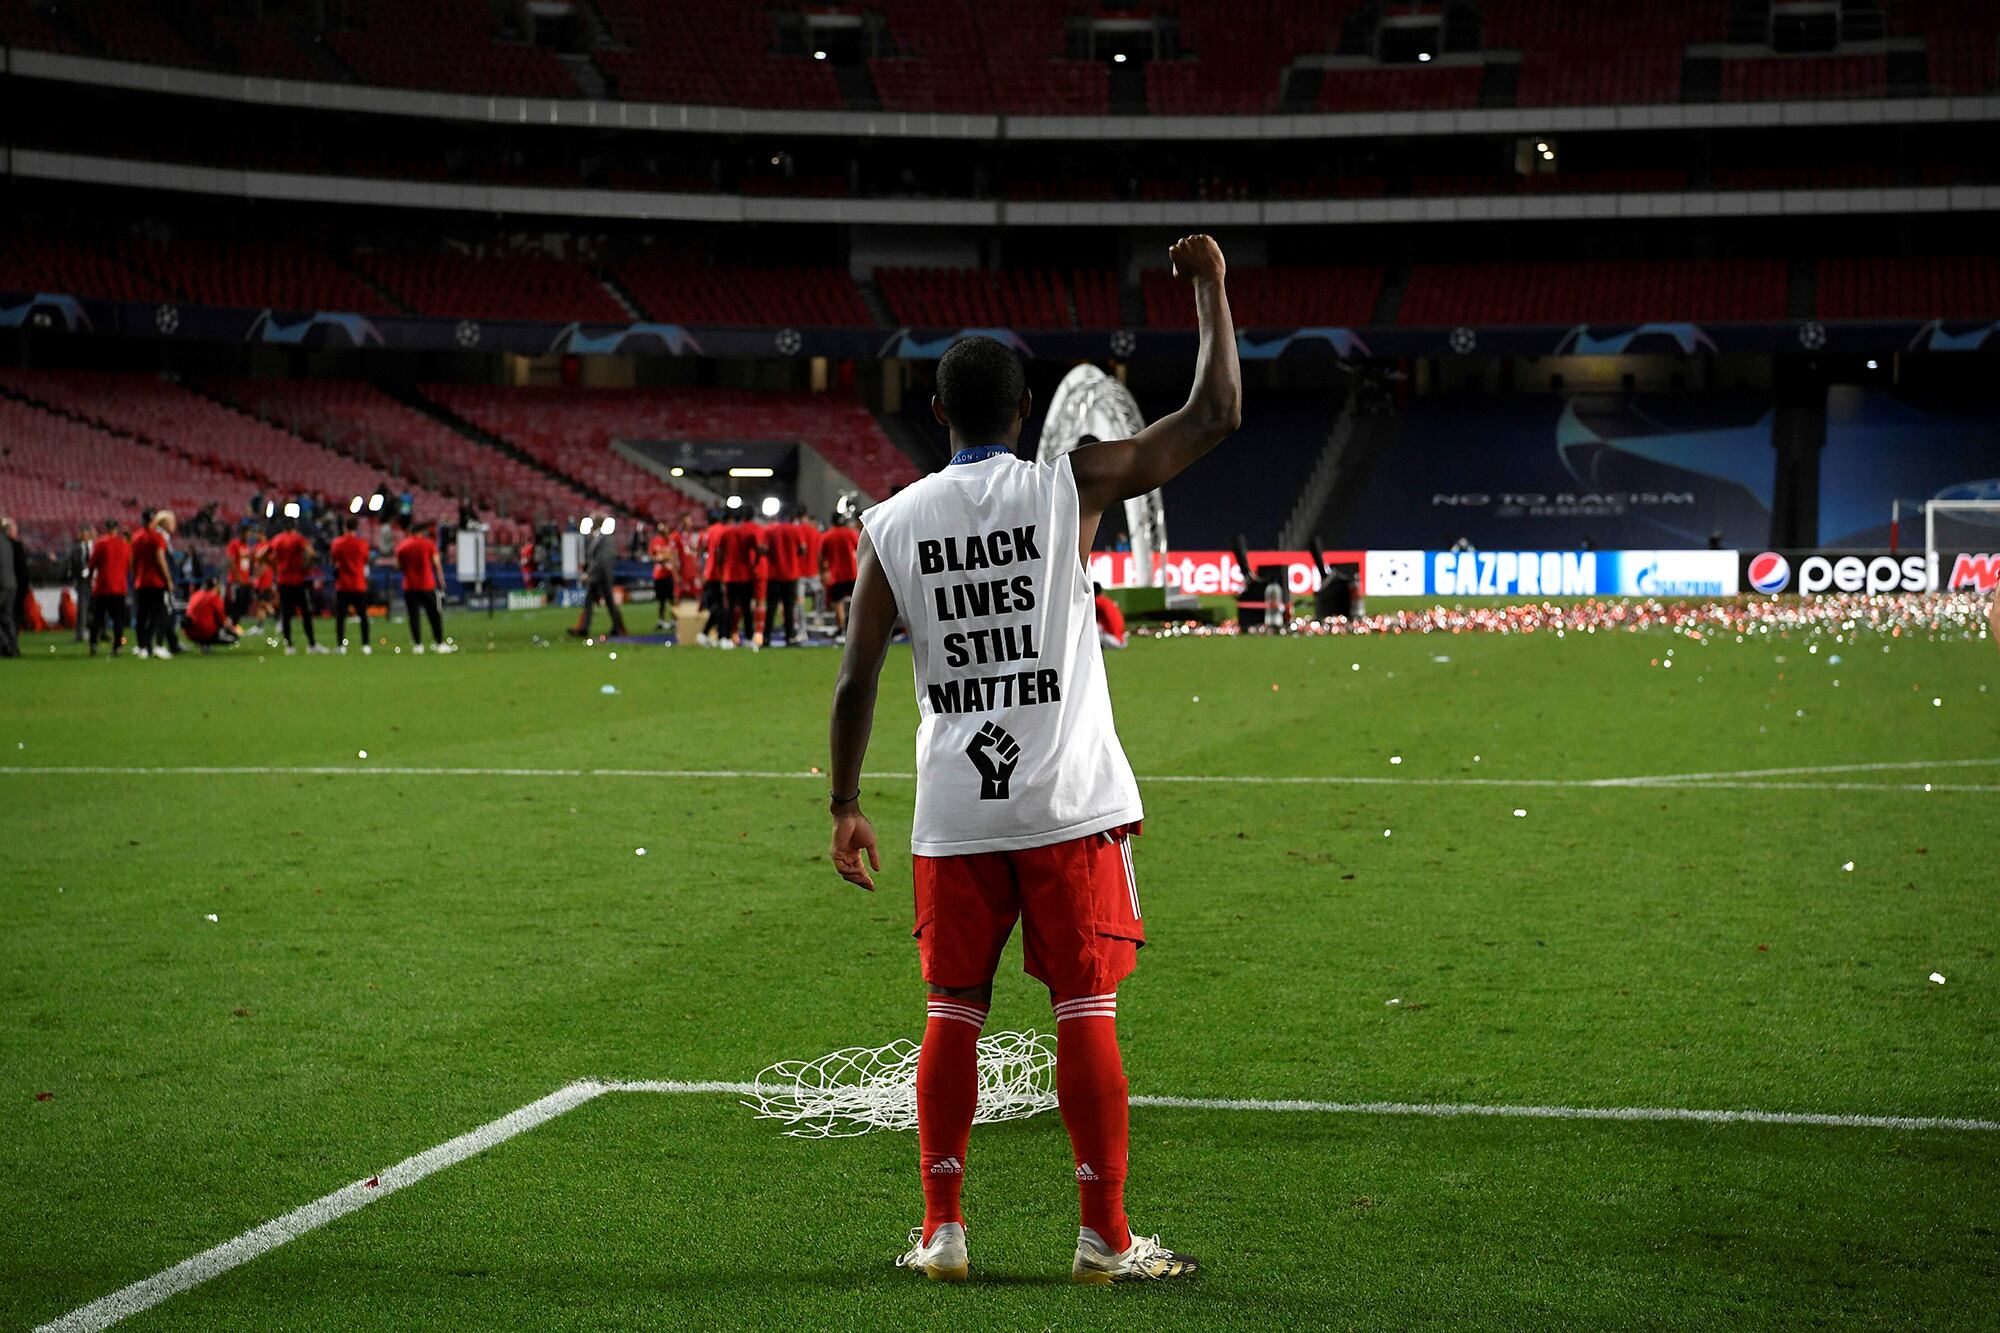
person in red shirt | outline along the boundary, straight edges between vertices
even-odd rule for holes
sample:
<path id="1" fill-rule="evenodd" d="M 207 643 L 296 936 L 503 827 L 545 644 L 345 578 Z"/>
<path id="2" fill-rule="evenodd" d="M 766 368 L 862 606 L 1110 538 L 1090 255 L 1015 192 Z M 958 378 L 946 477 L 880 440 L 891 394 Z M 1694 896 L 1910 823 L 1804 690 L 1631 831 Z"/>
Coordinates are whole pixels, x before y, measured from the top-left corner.
<path id="1" fill-rule="evenodd" d="M 518 547 L 518 560 L 523 589 L 530 590 L 534 587 L 535 577 L 535 558 L 536 548 L 534 538 L 530 535 L 523 538 Z"/>
<path id="2" fill-rule="evenodd" d="M 225 583 L 227 590 L 226 602 L 232 619 L 240 620 L 250 612 L 252 601 L 252 585 L 255 573 L 251 544 L 246 540 L 247 524 L 227 544 L 225 550 L 226 570 Z"/>
<path id="3" fill-rule="evenodd" d="M 270 560 L 269 539 L 267 533 L 265 538 L 257 542 L 250 552 L 252 565 L 255 572 L 253 588 L 253 603 L 256 614 L 261 618 L 272 613 L 275 594 L 275 574 Z"/>
<path id="4" fill-rule="evenodd" d="M 93 544 L 88 565 L 91 582 L 91 611 L 88 637 L 91 655 L 95 655 L 107 618 L 112 622 L 111 655 L 117 656 L 129 622 L 128 593 L 132 548 L 121 524 L 107 522 L 104 533 Z"/>
<path id="5" fill-rule="evenodd" d="M 232 646 L 240 640 L 241 629 L 229 616 L 224 601 L 213 580 L 206 580 L 190 598 L 181 624 L 189 640 L 206 652 L 213 646 Z"/>
<path id="6" fill-rule="evenodd" d="M 177 644 L 171 609 L 171 573 L 168 554 L 171 536 L 177 524 L 172 511 L 161 510 L 132 538 L 131 549 L 137 645 L 138 656 L 170 659 Z"/>
<path id="7" fill-rule="evenodd" d="M 724 642 L 727 647 L 739 644 L 747 637 L 754 646 L 756 639 L 756 583 L 760 562 L 761 528 L 747 517 L 725 526 L 720 537 L 719 573 L 727 595 Z"/>
<path id="8" fill-rule="evenodd" d="M 434 651 L 441 653 L 454 652 L 454 647 L 444 641 L 438 598 L 443 579 L 442 561 L 437 546 L 429 537 L 411 530 L 409 516 L 399 513 L 393 522 L 399 537 L 394 548 L 394 557 L 400 569 L 407 614 L 416 653 L 423 653 L 422 620 L 427 618 L 431 628 Z"/>
<path id="9" fill-rule="evenodd" d="M 1122 611 L 1114 601 L 1108 597 L 1102 585 L 1093 584 L 1096 619 L 1102 647 L 1123 650 L 1128 644 L 1125 620 Z"/>
<path id="10" fill-rule="evenodd" d="M 683 515 L 678 535 L 679 553 L 679 593 L 699 600 L 702 589 L 700 560 L 702 544 L 701 535 L 697 530 L 695 516 L 689 513 Z"/>
<path id="11" fill-rule="evenodd" d="M 275 576 L 278 593 L 280 623 L 287 655 L 296 652 L 292 639 L 292 625 L 295 613 L 302 619 L 310 652 L 317 653 L 324 651 L 316 642 L 313 608 L 308 588 L 314 556 L 313 545 L 303 532 L 289 526 L 268 541 L 267 557 Z"/>
<path id="12" fill-rule="evenodd" d="M 828 601 L 834 610 L 836 621 L 836 642 L 845 643 L 849 606 L 857 576 L 857 552 L 860 534 L 852 525 L 853 519 L 837 516 L 820 541 L 820 569 Z"/>
<path id="13" fill-rule="evenodd" d="M 680 537 L 678 532 L 665 527 L 656 527 L 651 537 L 648 550 L 649 557 L 654 561 L 652 572 L 656 597 L 656 630 L 665 630 L 677 597 L 676 582 L 680 564 Z"/>
<path id="14" fill-rule="evenodd" d="M 343 655 L 347 649 L 345 629 L 347 615 L 351 609 L 359 623 L 362 655 L 372 653 L 370 619 L 368 614 L 370 553 L 368 543 L 358 534 L 360 519 L 351 513 L 343 522 L 344 532 L 330 543 L 329 555 L 335 571 L 334 613 L 336 634 L 335 641 Z"/>
<path id="15" fill-rule="evenodd" d="M 722 511 L 710 510 L 709 522 L 702 539 L 703 557 L 703 605 L 708 613 L 701 639 L 705 645 L 713 646 L 721 641 L 725 622 L 728 616 L 727 591 L 720 574 L 723 538 L 728 529 Z"/>
<path id="16" fill-rule="evenodd" d="M 769 563 L 768 610 L 766 641 L 770 641 L 782 617 L 786 646 L 799 645 L 797 606 L 798 579 L 806 572 L 804 526 L 795 520 L 788 520 L 781 509 L 774 522 L 767 527 L 765 545 Z"/>

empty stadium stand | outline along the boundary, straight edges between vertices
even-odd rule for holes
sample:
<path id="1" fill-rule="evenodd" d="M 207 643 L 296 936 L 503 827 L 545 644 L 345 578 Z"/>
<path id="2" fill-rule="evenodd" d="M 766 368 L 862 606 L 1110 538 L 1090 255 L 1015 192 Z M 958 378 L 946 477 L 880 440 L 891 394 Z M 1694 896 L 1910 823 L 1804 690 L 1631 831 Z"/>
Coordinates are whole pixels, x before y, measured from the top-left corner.
<path id="1" fill-rule="evenodd" d="M 630 316 L 583 264 L 540 256 L 365 252 L 355 255 L 355 266 L 411 309 L 421 314 L 489 319 L 626 322 Z"/>
<path id="2" fill-rule="evenodd" d="M 261 489 L 278 495 L 323 494 L 340 500 L 373 492 L 384 479 L 383 473 L 180 385 L 149 375 L 0 368 L 0 389 L 106 430 L 139 441 L 210 472 L 237 478 L 230 507 L 239 506 L 250 490 Z M 400 487 L 412 492 L 416 516 L 423 522 L 457 517 L 455 501 L 422 487 Z M 145 504 L 160 504 L 145 487 L 145 472 L 134 472 L 131 483 Z"/>
<path id="3" fill-rule="evenodd" d="M 554 388 L 518 390 L 437 383 L 424 387 L 425 396 L 575 481 L 631 503 L 636 512 L 651 519 L 670 519 L 693 508 L 687 497 L 611 450 L 616 440 L 797 441 L 808 444 L 870 495 L 880 497 L 918 477 L 915 467 L 892 444 L 872 415 L 856 401 L 822 395 L 686 389 L 601 390 Z"/>
<path id="4" fill-rule="evenodd" d="M 470 438 L 368 383 L 320 380 L 235 379 L 212 382 L 209 387 L 251 413 L 375 468 L 453 495 L 471 498 L 478 508 L 504 517 L 491 539 L 496 543 L 511 540 L 517 527 L 547 520 L 577 517 L 602 507 L 599 501 L 528 463 Z"/>
<path id="5" fill-rule="evenodd" d="M 877 269 L 876 283 L 895 317 L 905 325 L 924 327 L 994 326 L 1038 330 L 1116 326 L 1115 291 L 1108 309 L 1105 301 L 1108 274 L 1093 279 L 1046 270 L 985 270 L 901 267 Z M 1073 285 L 1089 282 L 1088 321 L 1079 325 L 1083 311 L 1072 303 Z"/>
<path id="6" fill-rule="evenodd" d="M 1937 318 L 1991 320 L 2000 308 L 2000 261 L 1990 254 L 1971 256 L 1840 258 L 1819 261 L 1817 276 L 1818 313 L 1827 319 L 1894 318 Z"/>
<path id="7" fill-rule="evenodd" d="M 1419 264 L 1414 267 L 1399 310 L 1398 323 L 1408 327 L 1493 324 L 1553 325 L 1592 322 L 1637 322 L 1653 320 L 1747 321 L 1783 319 L 1786 312 L 1786 265 L 1778 260 L 1668 260 L 1627 262 Z"/>
<path id="8" fill-rule="evenodd" d="M 872 321 L 856 285 L 846 272 L 831 268 L 783 267 L 763 268 L 721 267 L 697 262 L 644 257 L 616 264 L 612 276 L 650 319 L 672 322 L 745 325 L 867 327 Z"/>
<path id="9" fill-rule="evenodd" d="M 1683 60 L 1689 48 L 1757 30 L 1757 9 L 1715 0 L 1573 8 L 1540 0 L 1482 0 L 1461 10 L 1476 16 L 1480 48 L 1431 65 L 1367 64 L 1368 6 L 1295 0 L 1180 5 L 1162 57 L 1144 63 L 1145 109 L 1162 114 L 1237 114 L 1317 107 L 1348 112 L 1476 105 L 1490 61 L 1519 62 L 1502 104 L 1537 106 L 1670 102 L 1682 99 Z M 456 0 L 329 0 L 322 10 L 285 10 L 260 24 L 227 0 L 187 0 L 171 6 L 128 0 L 54 6 L 31 0 L 0 0 L 0 43 L 298 79 L 340 80 L 447 91 L 573 98 L 587 93 L 555 53 L 505 29 L 502 8 Z M 1068 29 L 1080 8 L 1067 0 L 1020 0 L 1003 6 L 966 0 L 880 0 L 860 11 L 880 15 L 888 46 L 866 52 L 864 88 L 887 110 L 1035 114 L 1102 113 L 1110 108 L 1108 65 L 1074 56 Z M 850 105 L 834 66 L 782 35 L 805 14 L 749 0 L 594 0 L 592 41 L 575 58 L 592 62 L 611 95 L 627 100 L 813 109 Z M 1888 0 L 1880 7 L 1890 37 L 1924 39 L 1924 77 L 1936 93 L 1990 92 L 2000 74 L 2000 11 L 1972 0 Z M 1882 95 L 1889 59 L 1877 45 L 1832 53 L 1723 58 L 1720 97 L 1745 100 Z M 1296 61 L 1309 97 L 1302 107 L 1284 100 Z"/>
<path id="10" fill-rule="evenodd" d="M 1342 268 L 1232 268 L 1227 276 L 1232 315 L 1238 328 L 1260 328 L 1324 326 L 1357 327 L 1371 323 L 1385 275 L 1379 267 Z M 1142 285 L 1149 328 L 1195 328 L 1197 319 L 1185 285 L 1163 269 L 1145 270 Z"/>

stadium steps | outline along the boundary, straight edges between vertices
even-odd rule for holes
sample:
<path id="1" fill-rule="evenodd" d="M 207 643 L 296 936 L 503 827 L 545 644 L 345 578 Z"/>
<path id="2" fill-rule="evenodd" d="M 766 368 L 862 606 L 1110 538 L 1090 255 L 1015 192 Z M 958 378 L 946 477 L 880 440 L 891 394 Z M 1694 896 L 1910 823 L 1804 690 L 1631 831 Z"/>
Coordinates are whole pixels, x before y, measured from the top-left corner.
<path id="1" fill-rule="evenodd" d="M 1786 315 L 1788 319 L 1808 320 L 1816 317 L 1818 306 L 1817 276 L 1817 261 L 1810 256 L 1794 254 L 1789 263 L 1786 300 Z"/>
<path id="2" fill-rule="evenodd" d="M 875 416 L 892 443 L 925 475 L 943 469 L 948 460 L 947 450 L 902 413 L 878 412 Z"/>
<path id="3" fill-rule="evenodd" d="M 1320 454 L 1302 489 L 1301 496 L 1279 531 L 1278 548 L 1288 550 L 1301 548 L 1315 536 L 1314 526 L 1332 494 L 1342 461 L 1353 434 L 1355 397 L 1351 394 L 1341 405 L 1328 433 Z"/>
<path id="4" fill-rule="evenodd" d="M 1294 114 L 1310 113 L 1317 110 L 1326 71 L 1320 66 L 1305 67 L 1295 64 L 1286 68 L 1281 74 L 1280 112 Z"/>
<path id="5" fill-rule="evenodd" d="M 882 103 L 866 62 L 850 64 L 835 64 L 832 72 L 846 109 L 857 111 L 877 111 L 882 109 Z"/>
<path id="6" fill-rule="evenodd" d="M 1376 327 L 1395 326 L 1410 279 L 1410 264 L 1405 260 L 1396 260 L 1386 266 L 1384 278 L 1371 317 L 1371 324 Z"/>
<path id="7" fill-rule="evenodd" d="M 1148 327 L 1143 289 L 1138 282 L 1119 282 L 1117 292 L 1121 325 L 1128 330 L 1138 330 Z"/>
<path id="8" fill-rule="evenodd" d="M 487 431 L 413 389 L 380 385 L 381 390 L 406 406 L 435 420 L 479 445 L 493 449 L 589 497 L 614 513 L 628 512 L 627 504 L 579 478 L 571 476 L 535 457 L 502 437 Z"/>
<path id="9" fill-rule="evenodd" d="M 608 270 L 598 275 L 598 283 L 622 310 L 630 321 L 637 322 L 648 317 L 639 304 L 615 279 Z"/>
<path id="10" fill-rule="evenodd" d="M 334 263 L 393 309 L 404 314 L 418 313 L 395 293 L 354 264 L 345 262 L 341 256 L 334 256 Z"/>
<path id="11" fill-rule="evenodd" d="M 1344 546 L 1354 512 L 1374 471 L 1397 439 L 1397 418 L 1385 386 L 1379 394 L 1365 384 L 1359 387 L 1342 414 L 1349 424 L 1324 502 L 1310 520 L 1299 526 L 1305 534 L 1325 539 L 1333 549 Z"/>
<path id="12" fill-rule="evenodd" d="M 586 99 L 601 101 L 610 100 L 612 92 L 608 78 L 588 53 L 557 53 L 557 58 Z"/>
<path id="13" fill-rule="evenodd" d="M 870 276 L 856 281 L 863 303 L 875 327 L 884 328 L 900 327 L 899 321 L 895 318 L 874 279 Z"/>

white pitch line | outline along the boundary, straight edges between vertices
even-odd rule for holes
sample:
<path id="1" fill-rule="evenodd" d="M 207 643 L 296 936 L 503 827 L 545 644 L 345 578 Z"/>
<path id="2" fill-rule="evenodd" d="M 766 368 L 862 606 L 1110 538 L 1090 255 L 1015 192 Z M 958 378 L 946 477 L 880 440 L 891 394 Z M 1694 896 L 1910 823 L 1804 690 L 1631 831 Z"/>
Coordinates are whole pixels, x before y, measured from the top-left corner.
<path id="1" fill-rule="evenodd" d="M 225 1242 L 41 1326 L 35 1333 L 93 1333 L 160 1303 L 423 1178 L 536 1127 L 605 1093 L 605 1085 L 587 1081 L 574 1083 L 454 1139 L 414 1155 L 372 1177 L 359 1180 Z"/>
<path id="2" fill-rule="evenodd" d="M 374 1176 L 352 1183 L 169 1268 L 38 1327 L 35 1333 L 95 1333 L 231 1270 L 385 1196 L 543 1124 L 608 1093 L 749 1095 L 760 1087 L 746 1082 L 646 1080 L 604 1081 L 589 1079 L 575 1082 L 469 1132 L 406 1159 Z M 2000 1131 L 2000 1121 L 1966 1118 L 1632 1107 L 1618 1108 L 1387 1102 L 1347 1103 L 1304 1100 L 1239 1099 L 1133 1095 L 1134 1107 L 1242 1112 L 1413 1116 L 1439 1118 L 1483 1117 L 1644 1122 L 1683 1121 L 1718 1124 L 1740 1123 L 1898 1130 Z"/>
<path id="3" fill-rule="evenodd" d="M 1776 781 L 1757 780 L 1772 776 L 2000 765 L 2000 759 L 1924 761 L 1611 778 L 1430 777 L 1369 775 L 1214 775 L 1160 774 L 1141 776 L 1141 783 L 1203 785 L 1409 787 L 1594 790 L 1757 790 L 2000 793 L 2000 785 Z M 824 775 L 792 770 L 433 767 L 377 765 L 277 766 L 208 766 L 0 765 L 0 775 L 170 776 L 475 777 L 551 779 L 592 778 L 686 780 L 825 781 Z M 880 771 L 866 774 L 867 781 L 915 781 L 914 772 Z"/>
<path id="4" fill-rule="evenodd" d="M 1820 775 L 1836 773 L 1911 770 L 1938 768 L 1985 767 L 2000 765 L 2000 758 L 1980 758 L 1974 759 L 1873 762 L 1701 773 L 1686 773 L 1605 780 L 1608 785 L 1645 784 L 1698 781 L 1720 778 L 1758 778 L 1797 775 Z"/>

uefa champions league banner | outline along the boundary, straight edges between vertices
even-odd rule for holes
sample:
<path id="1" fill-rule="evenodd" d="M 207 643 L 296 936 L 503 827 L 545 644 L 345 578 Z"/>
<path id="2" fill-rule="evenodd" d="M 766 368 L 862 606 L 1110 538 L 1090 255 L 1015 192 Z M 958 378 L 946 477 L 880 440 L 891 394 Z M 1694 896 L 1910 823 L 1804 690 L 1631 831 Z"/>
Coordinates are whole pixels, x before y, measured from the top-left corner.
<path id="1" fill-rule="evenodd" d="M 1663 597 L 1732 596 L 1739 590 L 1739 555 L 1736 551 L 1706 550 L 1548 550 L 1368 551 L 1364 564 L 1366 596 L 1466 596 L 1489 597 L 1612 596 Z"/>

